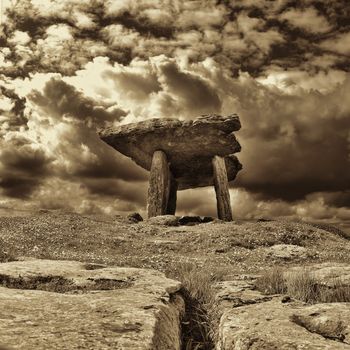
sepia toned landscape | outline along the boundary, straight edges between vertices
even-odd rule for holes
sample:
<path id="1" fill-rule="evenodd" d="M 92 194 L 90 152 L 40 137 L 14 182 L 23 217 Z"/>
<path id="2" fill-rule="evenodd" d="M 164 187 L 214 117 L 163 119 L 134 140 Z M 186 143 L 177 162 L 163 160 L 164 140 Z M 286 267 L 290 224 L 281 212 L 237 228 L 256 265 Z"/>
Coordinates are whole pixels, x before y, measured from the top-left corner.
<path id="1" fill-rule="evenodd" d="M 139 0 L 0 0 L 0 350 L 110 350 L 350 350 L 350 6 L 346 0 L 325 1 L 313 0 Z"/>

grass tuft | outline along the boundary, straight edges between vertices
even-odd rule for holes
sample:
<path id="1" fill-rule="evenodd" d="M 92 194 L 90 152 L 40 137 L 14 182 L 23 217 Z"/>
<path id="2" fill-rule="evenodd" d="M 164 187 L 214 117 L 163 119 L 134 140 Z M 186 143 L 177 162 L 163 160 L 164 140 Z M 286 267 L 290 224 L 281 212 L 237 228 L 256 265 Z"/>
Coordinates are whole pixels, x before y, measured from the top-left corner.
<path id="1" fill-rule="evenodd" d="M 256 282 L 256 288 L 263 293 L 268 295 L 273 294 L 284 294 L 287 290 L 284 277 L 283 275 L 283 271 L 281 268 L 277 267 L 270 270 L 261 276 Z"/>
<path id="2" fill-rule="evenodd" d="M 257 280 L 255 285 L 258 290 L 265 294 L 287 294 L 291 297 L 307 303 L 322 303 L 345 302 L 350 302 L 350 286 L 343 283 L 340 278 L 336 278 L 332 281 L 331 286 L 320 284 L 316 279 L 311 272 L 305 269 L 298 271 L 287 272 L 280 268 L 275 267 L 264 274 Z"/>
<path id="3" fill-rule="evenodd" d="M 167 276 L 178 280 L 182 282 L 183 287 L 181 291 L 185 301 L 186 307 L 185 315 L 182 321 L 182 350 L 214 350 L 217 337 L 217 332 L 219 320 L 221 315 L 215 301 L 215 296 L 216 292 L 213 285 L 216 281 L 220 280 L 224 272 L 220 270 L 201 268 L 192 263 L 179 263 L 167 272 Z"/>

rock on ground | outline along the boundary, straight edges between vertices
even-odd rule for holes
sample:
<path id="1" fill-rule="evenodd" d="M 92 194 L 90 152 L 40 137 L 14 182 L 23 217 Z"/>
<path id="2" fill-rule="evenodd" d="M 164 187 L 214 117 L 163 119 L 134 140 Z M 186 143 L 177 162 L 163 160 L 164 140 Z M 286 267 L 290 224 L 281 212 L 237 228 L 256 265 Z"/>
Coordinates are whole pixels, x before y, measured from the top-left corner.
<path id="1" fill-rule="evenodd" d="M 297 245 L 289 244 L 277 244 L 270 247 L 266 248 L 267 256 L 273 259 L 285 260 L 300 259 L 304 259 L 308 257 L 308 252 L 306 248 Z"/>
<path id="2" fill-rule="evenodd" d="M 254 289 L 255 276 L 245 276 L 237 276 L 230 281 L 221 282 L 217 284 L 218 291 L 216 297 L 219 306 L 223 313 L 219 323 L 217 350 L 324 350 L 350 349 L 350 303 L 329 303 L 309 305 L 298 301 L 287 299 L 281 296 L 275 295 L 266 296 Z"/>
<path id="3" fill-rule="evenodd" d="M 177 226 L 179 225 L 179 219 L 177 216 L 173 215 L 161 215 L 153 217 L 147 219 L 146 223 L 153 225 L 175 226 Z"/>
<path id="4" fill-rule="evenodd" d="M 0 284 L 8 286 L 12 288 L 0 287 L 1 310 L 0 323 L 0 346 L 8 347 L 12 349 L 34 349 L 38 350 L 57 349 L 117 349 L 147 350 L 180 349 L 180 316 L 184 310 L 184 303 L 178 292 L 181 286 L 179 282 L 167 278 L 159 271 L 133 268 L 107 267 L 95 264 L 85 264 L 73 261 L 27 260 L 0 264 Z M 36 288 L 51 290 L 59 289 L 60 293 L 52 291 L 20 289 L 13 288 Z"/>

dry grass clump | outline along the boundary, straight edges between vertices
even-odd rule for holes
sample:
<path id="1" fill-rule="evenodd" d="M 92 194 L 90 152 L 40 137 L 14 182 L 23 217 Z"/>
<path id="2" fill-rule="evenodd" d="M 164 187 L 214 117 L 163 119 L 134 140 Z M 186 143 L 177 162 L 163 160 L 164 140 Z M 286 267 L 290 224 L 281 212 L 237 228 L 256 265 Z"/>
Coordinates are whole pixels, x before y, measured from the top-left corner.
<path id="1" fill-rule="evenodd" d="M 209 350 L 214 349 L 215 345 L 217 328 L 221 315 L 215 302 L 215 291 L 213 287 L 214 282 L 220 280 L 224 272 L 220 270 L 209 270 L 204 267 L 201 268 L 192 263 L 179 263 L 167 272 L 167 276 L 181 281 L 183 285 L 182 292 L 186 305 L 186 312 L 182 322 L 182 350 Z"/>
<path id="2" fill-rule="evenodd" d="M 344 302 L 350 302 L 350 286 L 343 284 L 340 278 L 336 278 L 332 281 L 331 286 L 320 284 L 315 278 L 311 272 L 306 269 L 303 269 L 299 271 L 287 272 L 282 269 L 277 267 L 268 271 L 256 281 L 256 288 L 264 294 L 287 294 L 291 297 L 308 303 L 321 303 Z"/>
<path id="3" fill-rule="evenodd" d="M 283 271 L 282 269 L 277 267 L 277 268 L 272 269 L 263 274 L 257 281 L 256 283 L 256 287 L 257 289 L 265 294 L 282 294 L 286 293 L 287 290 L 285 280 L 283 275 Z"/>
<path id="4" fill-rule="evenodd" d="M 320 289 L 320 297 L 319 297 L 321 301 L 327 303 L 334 302 L 350 302 L 350 286 L 344 285 L 340 279 L 339 278 L 335 278 L 332 283 L 332 287 L 322 286 L 324 287 Z"/>
<path id="5" fill-rule="evenodd" d="M 315 303 L 319 301 L 319 286 L 317 282 L 311 273 L 305 269 L 300 270 L 302 271 L 298 271 L 287 273 L 285 278 L 286 292 L 292 297 L 299 300 L 310 303 Z"/>

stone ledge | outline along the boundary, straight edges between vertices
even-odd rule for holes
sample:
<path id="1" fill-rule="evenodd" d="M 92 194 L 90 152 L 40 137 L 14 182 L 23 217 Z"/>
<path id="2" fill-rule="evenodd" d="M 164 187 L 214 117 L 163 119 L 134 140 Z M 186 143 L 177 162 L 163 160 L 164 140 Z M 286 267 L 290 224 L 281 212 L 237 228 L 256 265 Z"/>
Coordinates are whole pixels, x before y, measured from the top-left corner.
<path id="1" fill-rule="evenodd" d="M 0 264 L 0 274 L 7 277 L 29 279 L 35 276 L 60 276 L 71 279 L 77 286 L 91 283 L 91 279 L 108 279 L 133 280 L 132 286 L 114 290 L 95 290 L 82 294 L 49 292 L 40 290 L 25 290 L 0 287 L 0 296 L 2 303 L 0 322 L 0 346 L 7 346 L 14 349 L 35 349 L 40 350 L 53 349 L 124 349 L 143 350 L 180 349 L 180 318 L 184 310 L 184 303 L 178 292 L 181 286 L 179 282 L 168 279 L 159 271 L 133 268 L 105 267 L 95 264 L 88 265 L 73 261 L 30 260 Z"/>

